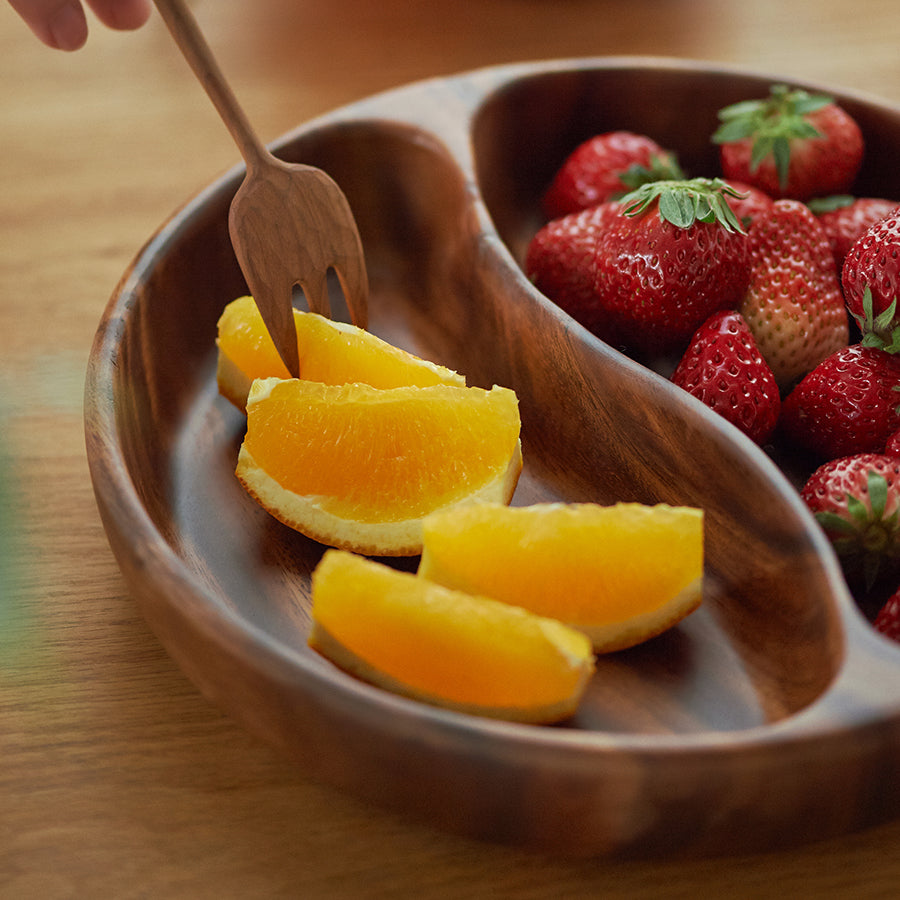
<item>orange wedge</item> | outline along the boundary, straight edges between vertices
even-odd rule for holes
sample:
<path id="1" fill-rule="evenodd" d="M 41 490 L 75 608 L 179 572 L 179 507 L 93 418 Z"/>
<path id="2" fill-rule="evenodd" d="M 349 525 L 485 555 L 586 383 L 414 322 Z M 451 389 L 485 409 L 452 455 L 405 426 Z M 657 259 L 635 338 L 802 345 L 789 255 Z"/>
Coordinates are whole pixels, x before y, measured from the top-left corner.
<path id="1" fill-rule="evenodd" d="M 448 385 L 378 389 L 362 384 L 326 385 L 315 382 L 274 378 L 254 381 L 247 404 L 247 432 L 239 454 L 236 474 L 247 490 L 276 518 L 321 543 L 374 555 L 413 555 L 421 552 L 421 523 L 424 516 L 442 508 L 484 500 L 509 503 L 522 468 L 518 404 L 514 391 L 496 386 L 492 390 Z"/>
<path id="2" fill-rule="evenodd" d="M 512 509 L 492 503 L 434 513 L 423 522 L 423 550 L 418 575 L 453 589 L 488 596 L 560 620 L 587 633 L 597 652 L 607 652 L 635 645 L 666 630 L 694 610 L 701 602 L 703 559 L 703 511 L 694 508 L 622 503 L 611 506 L 548 503 Z"/>
<path id="3" fill-rule="evenodd" d="M 313 572 L 311 647 L 346 671 L 370 683 L 431 704 L 485 716 L 532 723 L 547 723 L 564 719 L 574 713 L 594 666 L 589 642 L 583 634 L 560 623 L 493 600 L 452 591 L 412 575 L 346 552 L 330 549 Z"/>
<path id="4" fill-rule="evenodd" d="M 331 384 L 359 382 L 380 388 L 390 388 L 408 385 L 428 386 L 441 383 L 464 385 L 466 380 L 457 373 L 400 349 L 355 326 L 330 320 L 313 313 L 294 310 L 301 378 Z M 245 409 L 250 386 L 254 379 L 270 377 L 288 378 L 289 374 L 275 348 L 252 297 L 247 296 L 236 299 L 227 305 L 218 322 L 217 382 L 220 393 L 241 410 Z"/>

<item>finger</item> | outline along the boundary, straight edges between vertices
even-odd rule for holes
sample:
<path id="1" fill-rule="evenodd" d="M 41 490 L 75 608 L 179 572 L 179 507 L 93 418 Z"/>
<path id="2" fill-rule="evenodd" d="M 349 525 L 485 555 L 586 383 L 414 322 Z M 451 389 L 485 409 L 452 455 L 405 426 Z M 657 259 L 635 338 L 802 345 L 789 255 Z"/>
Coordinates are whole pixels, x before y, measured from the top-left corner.
<path id="1" fill-rule="evenodd" d="M 79 0 L 10 0 L 11 5 L 34 33 L 42 42 L 51 48 L 70 51 L 80 48 L 87 39 L 88 27 L 84 11 Z"/>
<path id="2" fill-rule="evenodd" d="M 119 30 L 134 30 L 145 24 L 151 14 L 151 7 L 150 0 L 87 0 L 88 4 L 99 20 L 106 26 Z"/>

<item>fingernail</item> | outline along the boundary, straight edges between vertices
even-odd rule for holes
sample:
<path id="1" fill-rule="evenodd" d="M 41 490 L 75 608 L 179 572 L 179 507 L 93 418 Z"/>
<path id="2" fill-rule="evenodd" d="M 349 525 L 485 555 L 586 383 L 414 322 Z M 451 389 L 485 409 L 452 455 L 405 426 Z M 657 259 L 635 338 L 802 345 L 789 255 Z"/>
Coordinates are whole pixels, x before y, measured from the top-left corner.
<path id="1" fill-rule="evenodd" d="M 87 23 L 84 12 L 79 3 L 75 2 L 64 3 L 54 14 L 49 23 L 49 29 L 55 48 L 66 51 L 74 51 L 83 46 L 87 38 Z"/>

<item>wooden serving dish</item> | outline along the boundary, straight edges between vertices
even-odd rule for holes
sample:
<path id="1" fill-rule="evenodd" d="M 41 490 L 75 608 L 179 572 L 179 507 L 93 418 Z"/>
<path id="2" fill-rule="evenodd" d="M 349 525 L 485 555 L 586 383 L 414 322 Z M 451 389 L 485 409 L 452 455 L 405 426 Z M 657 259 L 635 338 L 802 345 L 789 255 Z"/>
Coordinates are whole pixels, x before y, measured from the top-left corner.
<path id="1" fill-rule="evenodd" d="M 143 248 L 113 295 L 96 336 L 86 386 L 86 435 L 92 478 L 111 546 L 144 615 L 171 655 L 203 692 L 253 731 L 292 755 L 308 775 L 462 833 L 567 854 L 747 853 L 840 834 L 893 817 L 900 811 L 900 648 L 876 633 L 854 603 L 832 552 L 788 479 L 758 447 L 663 378 L 600 343 L 531 287 L 517 263 L 539 222 L 538 197 L 553 171 L 577 142 L 596 132 L 621 128 L 644 132 L 676 151 L 691 174 L 716 174 L 716 151 L 709 142 L 719 107 L 764 93 L 777 77 L 669 59 L 598 59 L 503 67 L 417 84 L 352 105 L 300 128 L 276 142 L 278 156 L 324 168 L 345 190 L 360 226 L 371 280 L 371 331 L 461 372 L 474 384 L 510 386 L 520 397 L 526 467 L 514 503 L 547 499 L 659 502 L 702 506 L 707 516 L 707 583 L 704 606 L 675 630 L 632 650 L 601 658 L 579 715 L 565 726 L 537 727 L 490 721 L 424 706 L 358 682 L 307 649 L 309 576 L 324 549 L 272 520 L 245 495 L 232 474 L 245 419 L 216 394 L 214 328 L 224 304 L 246 291 L 227 236 L 227 208 L 243 173 L 236 169 L 176 213 Z M 858 192 L 900 197 L 900 109 L 852 94 L 833 92 L 860 123 L 869 146 Z"/>

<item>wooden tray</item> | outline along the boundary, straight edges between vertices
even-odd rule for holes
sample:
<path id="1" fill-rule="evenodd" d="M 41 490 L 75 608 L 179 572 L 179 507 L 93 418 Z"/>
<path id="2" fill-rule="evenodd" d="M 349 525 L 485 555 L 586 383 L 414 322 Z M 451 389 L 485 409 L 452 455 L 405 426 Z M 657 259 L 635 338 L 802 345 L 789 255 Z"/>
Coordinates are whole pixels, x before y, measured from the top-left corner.
<path id="1" fill-rule="evenodd" d="M 787 478 L 760 449 L 658 374 L 611 351 L 535 291 L 516 264 L 539 222 L 537 200 L 552 172 L 578 140 L 620 127 L 644 132 L 677 151 L 691 174 L 716 174 L 715 150 L 709 142 L 719 107 L 764 93 L 779 77 L 661 59 L 592 59 L 503 67 L 413 85 L 352 105 L 300 128 L 276 142 L 279 156 L 325 168 L 345 190 L 360 224 L 372 283 L 371 329 L 383 337 L 462 372 L 475 384 L 510 386 L 520 397 L 526 467 L 514 503 L 546 499 L 688 503 L 706 509 L 708 573 L 705 605 L 678 628 L 636 649 L 601 658 L 579 716 L 565 727 L 521 726 L 450 713 L 390 695 L 343 674 L 307 648 L 309 576 L 324 549 L 275 522 L 246 497 L 232 474 L 245 420 L 215 393 L 215 323 L 225 303 L 246 291 L 228 241 L 226 210 L 243 173 L 237 168 L 175 214 L 143 248 L 113 295 L 96 335 L 86 386 L 86 440 L 96 495 L 111 545 L 144 615 L 174 659 L 210 699 L 294 758 L 308 775 L 462 833 L 565 854 L 746 853 L 840 834 L 894 817 L 900 809 L 900 648 L 875 632 L 853 601 L 829 547 Z M 859 192 L 900 197 L 900 110 L 857 95 L 833 92 L 860 123 L 869 145 Z"/>

